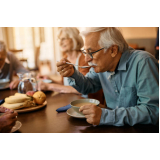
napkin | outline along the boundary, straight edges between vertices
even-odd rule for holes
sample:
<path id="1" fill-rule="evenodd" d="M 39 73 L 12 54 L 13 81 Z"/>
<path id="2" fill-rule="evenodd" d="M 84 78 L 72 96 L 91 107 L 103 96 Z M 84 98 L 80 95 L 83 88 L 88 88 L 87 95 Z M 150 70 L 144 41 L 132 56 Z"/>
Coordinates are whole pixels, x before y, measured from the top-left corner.
<path id="1" fill-rule="evenodd" d="M 63 107 L 58 108 L 56 111 L 59 113 L 60 112 L 64 112 L 68 110 L 70 107 L 71 109 L 71 105 L 70 104 Z"/>
<path id="2" fill-rule="evenodd" d="M 4 99 L 3 99 L 1 100 L 0 101 L 0 105 L 4 103 Z"/>

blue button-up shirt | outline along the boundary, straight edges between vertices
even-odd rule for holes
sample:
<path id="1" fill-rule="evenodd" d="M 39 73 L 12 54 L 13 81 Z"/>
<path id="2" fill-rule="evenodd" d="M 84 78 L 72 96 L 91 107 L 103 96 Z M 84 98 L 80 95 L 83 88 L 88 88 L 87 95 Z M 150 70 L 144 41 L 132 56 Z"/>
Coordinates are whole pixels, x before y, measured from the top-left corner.
<path id="1" fill-rule="evenodd" d="M 77 89 L 81 93 L 85 94 L 92 93 L 96 92 L 102 88 L 103 90 L 107 106 L 109 109 L 102 108 L 102 113 L 100 123 L 100 125 L 109 125 L 122 126 L 126 124 L 133 126 L 133 125 L 138 123 L 145 124 L 156 124 L 159 118 L 159 68 L 157 60 L 149 53 L 144 51 L 136 50 L 130 48 L 122 54 L 119 64 L 115 72 L 104 72 L 96 73 L 92 67 L 85 77 L 79 72 L 76 69 L 74 73 L 68 80 L 70 85 Z"/>

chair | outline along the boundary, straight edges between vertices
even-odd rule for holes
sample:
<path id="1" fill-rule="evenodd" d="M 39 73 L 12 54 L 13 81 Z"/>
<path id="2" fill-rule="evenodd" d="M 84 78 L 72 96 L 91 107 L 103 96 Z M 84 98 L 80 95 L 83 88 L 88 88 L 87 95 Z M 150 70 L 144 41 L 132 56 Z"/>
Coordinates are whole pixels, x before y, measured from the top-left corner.
<path id="1" fill-rule="evenodd" d="M 39 66 L 40 62 L 39 59 L 40 51 L 40 47 L 36 47 L 35 52 L 35 69 L 38 70 L 39 70 Z"/>
<path id="2" fill-rule="evenodd" d="M 51 73 L 51 62 L 48 60 L 41 61 L 43 60 L 39 61 L 39 70 L 40 74 L 45 75 L 47 75 Z"/>
<path id="3" fill-rule="evenodd" d="M 133 48 L 133 49 L 137 49 L 138 47 L 138 45 L 133 43 L 129 43 L 129 46 Z"/>
<path id="4" fill-rule="evenodd" d="M 144 50 L 145 52 L 145 47 L 139 47 L 138 44 L 131 43 L 127 44 L 134 49 L 139 50 Z"/>

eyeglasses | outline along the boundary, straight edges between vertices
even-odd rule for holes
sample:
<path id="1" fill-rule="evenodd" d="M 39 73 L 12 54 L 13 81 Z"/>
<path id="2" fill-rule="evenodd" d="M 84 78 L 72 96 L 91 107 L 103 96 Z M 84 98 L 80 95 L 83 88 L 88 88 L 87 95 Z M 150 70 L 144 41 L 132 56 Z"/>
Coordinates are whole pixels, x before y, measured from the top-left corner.
<path id="1" fill-rule="evenodd" d="M 86 52 L 86 50 L 81 50 L 84 55 L 86 56 L 88 54 L 90 57 L 91 58 L 93 59 L 93 54 L 100 51 L 101 50 L 102 50 L 107 47 L 103 47 L 105 48 L 102 48 L 96 51 L 92 52 Z"/>

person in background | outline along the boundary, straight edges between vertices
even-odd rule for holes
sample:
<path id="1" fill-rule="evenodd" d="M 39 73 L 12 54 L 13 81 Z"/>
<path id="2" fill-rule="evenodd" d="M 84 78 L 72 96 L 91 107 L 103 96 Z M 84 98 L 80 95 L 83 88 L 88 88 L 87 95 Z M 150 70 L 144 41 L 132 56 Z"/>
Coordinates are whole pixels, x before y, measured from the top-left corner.
<path id="1" fill-rule="evenodd" d="M 81 51 L 80 49 L 83 47 L 84 43 L 82 38 L 79 34 L 79 30 L 77 28 L 73 27 L 63 27 L 58 30 L 58 37 L 60 48 L 62 52 L 64 58 L 69 60 L 72 63 L 81 66 L 88 66 L 88 63 L 85 62 L 85 57 Z M 38 88 L 39 90 L 48 91 L 46 90 L 54 91 L 62 93 L 69 93 L 82 94 L 77 91 L 77 90 L 70 86 L 69 87 L 68 78 L 66 77 L 62 77 L 61 81 L 57 81 L 46 76 L 38 75 L 37 78 L 47 79 L 51 79 L 53 83 L 45 83 L 42 81 L 41 80 L 38 84 Z M 86 94 L 88 95 L 81 95 L 84 97 L 94 98 L 98 100 L 103 104 L 104 104 L 104 97 L 102 89 L 96 92 L 98 93 Z M 82 69 L 75 66 L 76 69 L 84 75 L 89 72 L 89 68 Z"/>
<path id="2" fill-rule="evenodd" d="M 0 41 L 0 79 L 9 79 L 10 81 L 10 86 L 9 84 L 10 89 L 13 89 L 17 88 L 18 84 L 19 84 L 19 80 L 18 79 L 14 80 L 12 80 L 13 72 L 15 71 L 17 73 L 27 73 L 28 71 L 28 70 L 24 68 L 20 61 L 17 59 L 15 55 L 10 52 L 7 52 L 6 49 L 4 42 Z"/>
<path id="3" fill-rule="evenodd" d="M 59 62 L 57 62 L 57 71 L 64 77 L 68 77 L 68 81 L 71 86 L 78 90 L 81 94 L 93 93 L 102 88 L 104 93 L 107 106 L 106 108 L 101 108 L 94 105 L 85 105 L 80 107 L 80 111 L 84 114 L 88 123 L 95 125 L 110 125 L 119 126 L 128 125 L 132 126 L 136 124 L 152 124 L 157 125 L 159 118 L 159 66 L 157 61 L 154 56 L 149 53 L 145 51 L 137 50 L 132 49 L 134 48 L 129 47 L 119 29 L 115 27 L 88 27 L 82 34 L 84 35 L 85 39 L 84 49 L 83 52 L 85 56 L 85 60 L 89 63 L 95 64 L 85 76 L 78 71 L 71 65 L 66 64 L 65 62 L 69 62 L 69 60 L 63 59 Z"/>
<path id="4" fill-rule="evenodd" d="M 18 114 L 17 112 L 10 109 L 8 109 L 2 106 L 0 106 L 0 114 L 4 113 L 2 114 L 4 115 L 0 115 L 0 133 L 7 133 L 11 132 L 12 127 L 14 126 L 17 120 L 17 116 Z"/>
<path id="5" fill-rule="evenodd" d="M 158 28 L 157 35 L 155 48 L 156 52 L 155 54 L 155 58 L 159 61 L 159 26 Z"/>

